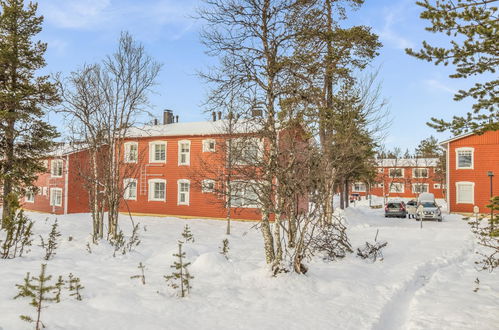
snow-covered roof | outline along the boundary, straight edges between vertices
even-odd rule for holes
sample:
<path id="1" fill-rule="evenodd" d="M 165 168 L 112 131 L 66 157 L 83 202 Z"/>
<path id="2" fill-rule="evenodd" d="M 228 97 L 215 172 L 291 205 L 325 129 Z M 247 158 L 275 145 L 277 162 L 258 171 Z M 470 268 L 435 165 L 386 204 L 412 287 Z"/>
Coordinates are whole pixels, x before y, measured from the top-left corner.
<path id="1" fill-rule="evenodd" d="M 469 132 L 471 133 L 466 133 L 443 141 L 439 143 L 441 144 L 439 145 L 444 145 L 450 142 L 452 142 L 456 140 L 470 136 L 474 134 L 473 132 Z"/>
<path id="2" fill-rule="evenodd" d="M 379 167 L 436 167 L 438 160 L 437 158 L 400 158 L 398 159 L 377 159 L 377 163 Z"/>
<path id="3" fill-rule="evenodd" d="M 128 130 L 127 135 L 129 137 L 143 137 L 166 136 L 193 136 L 212 135 L 227 134 L 228 120 L 218 120 L 216 121 L 190 122 L 180 123 L 174 123 L 163 125 L 148 125 L 141 127 L 133 127 Z M 242 133 L 255 132 L 257 129 L 253 123 L 246 121 L 239 121 L 234 125 L 233 133 Z"/>
<path id="4" fill-rule="evenodd" d="M 70 143 L 62 143 L 60 144 L 59 144 L 50 152 L 48 154 L 49 157 L 61 157 L 67 155 L 86 149 L 86 144 L 82 144 L 82 143 L 78 144 Z"/>

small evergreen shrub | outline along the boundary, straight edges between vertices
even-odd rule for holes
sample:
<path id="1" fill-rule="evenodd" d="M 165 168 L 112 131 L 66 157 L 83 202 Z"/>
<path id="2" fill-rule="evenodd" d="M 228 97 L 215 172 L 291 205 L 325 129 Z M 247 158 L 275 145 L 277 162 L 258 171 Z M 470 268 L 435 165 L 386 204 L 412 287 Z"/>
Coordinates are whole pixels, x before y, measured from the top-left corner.
<path id="1" fill-rule="evenodd" d="M 178 259 L 170 267 L 174 269 L 173 273 L 164 277 L 170 287 L 174 289 L 179 289 L 179 297 L 185 297 L 189 292 L 191 288 L 191 281 L 194 277 L 190 275 L 187 267 L 190 265 L 190 262 L 186 262 L 186 254 L 182 250 L 183 242 L 179 240 L 178 245 L 178 252 L 172 255 Z"/>
<path id="2" fill-rule="evenodd" d="M 49 233 L 47 241 L 45 242 L 42 236 L 40 236 L 41 242 L 40 246 L 45 249 L 45 253 L 44 260 L 48 260 L 54 256 L 56 255 L 55 250 L 57 249 L 58 245 L 57 239 L 61 236 L 61 234 L 58 230 L 58 225 L 57 218 L 52 226 L 50 233 Z"/>

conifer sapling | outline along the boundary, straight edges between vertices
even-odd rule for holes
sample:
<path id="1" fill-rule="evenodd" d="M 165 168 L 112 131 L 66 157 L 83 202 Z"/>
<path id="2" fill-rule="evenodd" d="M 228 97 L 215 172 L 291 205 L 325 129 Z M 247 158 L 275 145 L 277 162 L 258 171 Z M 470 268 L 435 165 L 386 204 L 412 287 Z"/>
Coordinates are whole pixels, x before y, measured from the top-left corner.
<path id="1" fill-rule="evenodd" d="M 182 233 L 182 237 L 183 237 L 185 243 L 190 242 L 194 243 L 194 238 L 189 226 L 189 225 L 186 224 Z"/>
<path id="2" fill-rule="evenodd" d="M 224 257 L 228 260 L 229 245 L 229 241 L 226 237 L 222 242 L 222 246 L 220 248 L 220 254 L 224 255 Z"/>
<path id="3" fill-rule="evenodd" d="M 141 275 L 134 275 L 130 277 L 132 279 L 139 278 L 144 286 L 146 284 L 145 277 L 145 266 L 140 262 L 138 267 L 141 271 Z"/>
<path id="4" fill-rule="evenodd" d="M 169 283 L 168 285 L 174 289 L 179 289 L 180 297 L 185 297 L 189 292 L 191 288 L 190 284 L 190 280 L 194 278 L 194 277 L 190 275 L 187 268 L 190 264 L 190 262 L 185 262 L 186 255 L 182 250 L 183 241 L 178 241 L 178 253 L 172 254 L 179 259 L 173 263 L 170 267 L 174 269 L 174 271 L 171 275 L 164 276 L 165 280 Z"/>

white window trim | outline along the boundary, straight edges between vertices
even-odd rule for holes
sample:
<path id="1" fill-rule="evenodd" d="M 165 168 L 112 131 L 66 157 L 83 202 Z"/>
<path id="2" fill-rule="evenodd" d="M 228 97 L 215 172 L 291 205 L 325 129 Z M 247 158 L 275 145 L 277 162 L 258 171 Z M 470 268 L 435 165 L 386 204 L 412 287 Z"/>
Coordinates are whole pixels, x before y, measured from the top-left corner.
<path id="1" fill-rule="evenodd" d="M 413 168 L 412 171 L 412 177 L 415 178 L 428 178 L 430 173 L 429 174 L 430 170 L 431 169 L 424 167 L 416 167 L 418 168 Z M 416 176 L 415 174 L 416 170 L 426 170 L 426 174 L 428 174 L 425 176 Z"/>
<path id="2" fill-rule="evenodd" d="M 189 140 L 181 140 L 179 141 L 178 142 L 178 165 L 181 166 L 189 166 L 190 164 L 191 145 L 191 141 Z M 189 147 L 189 152 L 187 153 L 186 162 L 187 163 L 181 163 L 181 153 L 182 155 L 181 148 L 181 144 L 185 144 L 183 143 L 187 143 Z"/>
<path id="3" fill-rule="evenodd" d="M 215 152 L 216 148 L 216 143 L 215 139 L 206 139 L 202 141 L 202 151 L 205 152 Z M 212 149 L 209 148 L 209 145 L 212 141 L 214 145 L 214 148 Z"/>
<path id="4" fill-rule="evenodd" d="M 426 192 L 429 192 L 429 184 L 427 183 L 413 183 L 412 186 L 412 193 L 422 193 L 420 192 L 415 191 L 415 187 L 418 186 L 426 186 Z"/>
<path id="5" fill-rule="evenodd" d="M 442 189 L 442 185 L 438 183 L 434 183 L 433 185 L 433 189 Z"/>
<path id="6" fill-rule="evenodd" d="M 31 191 L 26 191 L 25 198 L 24 197 L 25 202 L 30 203 L 34 203 L 35 201 L 35 196 L 34 192 L 30 190 Z M 32 197 L 32 199 L 28 199 L 28 195 L 31 195 Z"/>
<path id="7" fill-rule="evenodd" d="M 177 189 L 178 193 L 177 196 L 177 205 L 190 205 L 190 193 L 191 189 L 190 180 L 184 179 L 180 179 L 178 180 L 177 181 Z M 186 196 L 186 201 L 181 203 L 180 198 L 181 193 L 180 189 L 182 183 L 186 183 L 189 185 L 189 189 Z"/>
<path id="8" fill-rule="evenodd" d="M 465 181 L 455 182 L 456 186 L 456 204 L 474 204 L 475 198 L 474 200 L 475 184 L 474 182 Z M 472 187 L 471 201 L 467 202 L 463 202 L 459 200 L 459 186 L 461 185 L 471 185 Z"/>
<path id="9" fill-rule="evenodd" d="M 137 179 L 129 178 L 127 178 L 123 180 L 124 188 L 124 194 L 123 198 L 126 200 L 137 200 L 138 184 Z M 132 182 L 136 183 L 135 184 L 135 196 L 134 198 L 130 198 L 129 195 L 129 184 Z"/>
<path id="10" fill-rule="evenodd" d="M 242 199 L 246 201 L 246 195 L 247 189 L 252 189 L 247 187 L 249 186 L 247 185 L 255 184 L 258 182 L 254 180 L 245 181 L 237 180 L 234 181 L 231 181 L 230 184 L 233 185 L 242 184 L 243 186 L 243 194 Z M 254 204 L 253 204 L 233 205 L 230 206 L 233 208 L 259 208 L 258 202 Z M 236 187 L 232 187 L 232 191 L 234 192 L 235 188 Z M 232 200 L 235 196 L 231 196 Z"/>
<path id="11" fill-rule="evenodd" d="M 474 169 L 474 148 L 472 147 L 459 147 L 461 148 L 456 148 L 455 151 L 456 169 Z M 459 167 L 459 151 L 471 151 L 471 167 Z"/>
<path id="12" fill-rule="evenodd" d="M 167 152 L 168 148 L 167 145 L 167 141 L 152 141 L 150 142 L 149 143 L 149 163 L 166 163 L 167 161 Z M 155 150 L 154 146 L 157 145 L 165 145 L 165 159 L 163 160 L 155 160 Z"/>
<path id="13" fill-rule="evenodd" d="M 405 193 L 405 184 L 402 182 L 392 182 L 391 184 L 390 182 L 389 189 L 389 193 Z M 402 186 L 402 190 L 400 191 L 392 191 L 392 186 L 395 185 L 400 185 Z"/>
<path id="14" fill-rule="evenodd" d="M 213 190 L 207 190 L 206 188 L 206 184 L 209 183 L 213 183 L 213 186 L 215 186 L 215 181 L 211 179 L 206 179 L 202 181 L 202 187 L 201 185 L 202 191 L 202 193 L 212 193 L 214 192 L 214 188 Z"/>
<path id="15" fill-rule="evenodd" d="M 352 185 L 352 192 L 366 192 L 367 188 L 366 184 L 362 182 L 357 182 Z M 362 190 L 357 190 L 355 189 L 355 185 L 361 185 L 365 188 Z"/>
<path id="16" fill-rule="evenodd" d="M 167 181 L 164 179 L 149 179 L 148 182 L 148 201 L 157 201 L 164 202 L 166 201 L 167 187 Z M 162 199 L 158 198 L 154 198 L 154 183 L 164 183 L 165 185 L 165 197 Z"/>
<path id="17" fill-rule="evenodd" d="M 232 141 L 232 147 L 235 148 L 233 147 L 239 148 L 237 144 L 241 143 L 244 148 L 247 144 L 248 143 L 245 141 L 251 140 L 250 144 L 251 143 L 255 143 L 255 144 L 258 149 L 257 151 L 258 155 L 257 154 L 258 159 L 254 160 L 250 160 L 250 162 L 249 162 L 242 158 L 244 158 L 242 152 L 239 159 L 235 159 L 234 161 L 234 165 L 251 165 L 251 161 L 252 162 L 258 161 L 262 159 L 264 154 L 264 144 L 262 139 L 256 137 L 252 137 L 250 138 L 234 138 Z M 227 148 L 227 153 L 229 152 L 229 148 Z M 228 153 L 226 157 L 229 157 Z"/>
<path id="18" fill-rule="evenodd" d="M 132 141 L 124 143 L 124 162 L 127 163 L 137 163 L 138 161 L 138 142 L 134 141 Z M 130 160 L 129 157 L 130 153 L 130 149 L 132 145 L 136 146 L 137 148 L 136 160 Z"/>
<path id="19" fill-rule="evenodd" d="M 62 178 L 64 173 L 64 164 L 62 159 L 52 159 L 50 165 L 50 169 L 51 177 L 56 178 Z M 55 167 L 55 163 L 60 163 L 61 165 L 61 175 L 55 175 L 54 172 Z"/>
<path id="20" fill-rule="evenodd" d="M 404 178 L 405 176 L 405 169 L 400 167 L 393 167 L 388 169 L 388 176 L 391 178 Z M 390 175 L 390 170 L 392 169 L 399 169 L 403 172 L 401 172 L 401 176 L 393 177 Z"/>
<path id="21" fill-rule="evenodd" d="M 62 205 L 62 188 L 50 188 L 50 198 L 49 202 L 50 206 L 52 206 L 61 207 Z M 54 195 L 55 191 L 59 191 L 61 194 L 61 200 L 60 204 L 55 204 L 53 199 L 52 196 Z"/>

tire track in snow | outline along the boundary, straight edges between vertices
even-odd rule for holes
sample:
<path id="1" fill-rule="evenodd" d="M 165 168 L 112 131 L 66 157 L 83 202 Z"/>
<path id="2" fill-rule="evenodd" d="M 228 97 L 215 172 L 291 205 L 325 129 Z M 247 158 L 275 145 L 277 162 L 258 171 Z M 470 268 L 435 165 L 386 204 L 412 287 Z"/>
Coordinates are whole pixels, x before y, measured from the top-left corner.
<path id="1" fill-rule="evenodd" d="M 403 283 L 402 287 L 396 291 L 390 299 L 384 306 L 382 310 L 378 322 L 371 328 L 374 330 L 399 330 L 406 329 L 406 324 L 409 314 L 409 309 L 416 292 L 426 285 L 434 274 L 439 270 L 464 261 L 473 254 L 473 248 L 469 247 L 461 250 L 459 255 L 452 257 L 441 256 L 423 264 L 417 268 L 413 275 L 410 279 Z"/>

